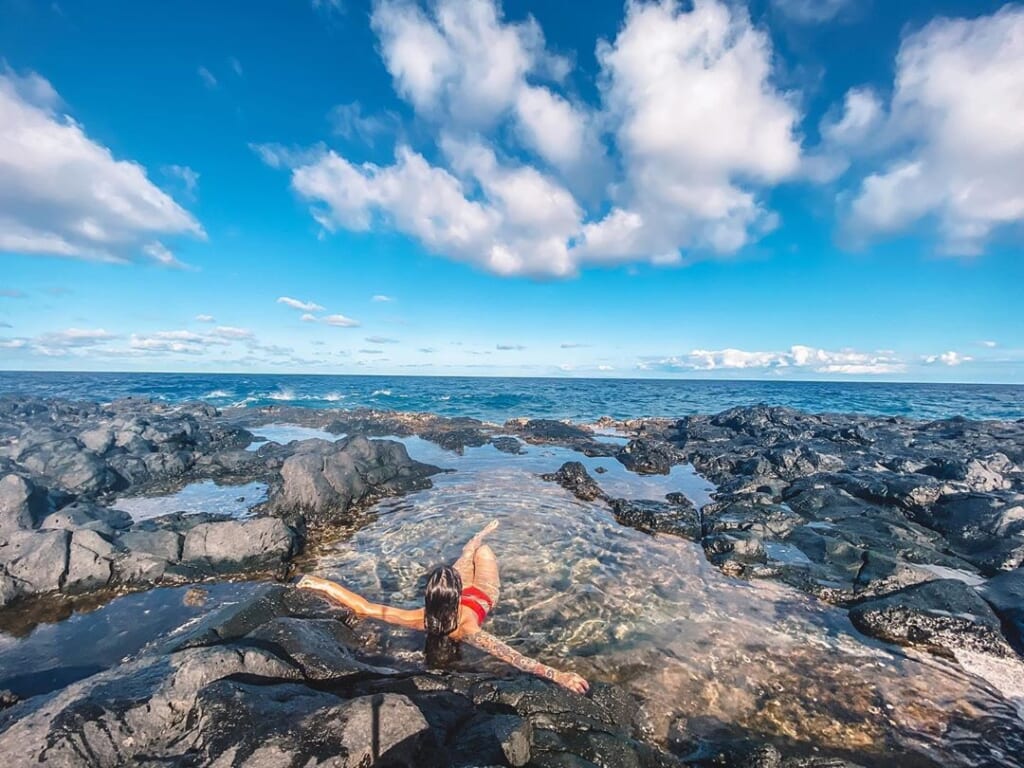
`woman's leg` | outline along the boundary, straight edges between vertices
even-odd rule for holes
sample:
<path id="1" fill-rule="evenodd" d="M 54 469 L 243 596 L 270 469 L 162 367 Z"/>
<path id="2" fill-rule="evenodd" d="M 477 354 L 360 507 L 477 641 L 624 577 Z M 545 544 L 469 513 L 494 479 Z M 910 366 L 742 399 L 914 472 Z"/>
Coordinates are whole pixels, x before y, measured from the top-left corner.
<path id="1" fill-rule="evenodd" d="M 496 606 L 500 593 L 500 579 L 497 559 L 492 549 L 487 545 L 482 545 L 476 551 L 473 558 L 474 578 L 473 584 L 484 592 L 491 600 Z"/>

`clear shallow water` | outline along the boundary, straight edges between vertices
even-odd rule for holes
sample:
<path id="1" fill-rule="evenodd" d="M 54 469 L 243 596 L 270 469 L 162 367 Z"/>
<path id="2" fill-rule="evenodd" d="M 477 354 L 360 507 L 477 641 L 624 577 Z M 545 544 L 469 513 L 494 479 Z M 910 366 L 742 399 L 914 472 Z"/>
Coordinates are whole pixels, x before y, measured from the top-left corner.
<path id="1" fill-rule="evenodd" d="M 196 592 L 187 587 L 162 588 L 119 597 L 94 610 L 80 611 L 60 622 L 39 624 L 23 637 L 12 634 L 12 627 L 0 625 L 0 690 L 7 689 L 24 698 L 58 689 L 122 662 L 160 638 L 214 609 L 243 600 L 256 586 L 250 583 L 222 583 L 205 585 Z"/>
<path id="2" fill-rule="evenodd" d="M 488 446 L 468 450 L 461 458 L 415 438 L 404 440 L 413 457 L 459 470 L 436 478 L 434 489 L 379 504 L 370 523 L 320 557 L 311 569 L 356 589 L 374 600 L 411 608 L 422 604 L 422 577 L 435 564 L 455 560 L 467 538 L 493 518 L 502 524 L 489 540 L 502 566 L 502 593 L 488 628 L 527 654 L 594 679 L 619 683 L 645 700 L 655 737 L 665 740 L 673 727 L 695 736 L 724 727 L 754 732 L 800 748 L 875 754 L 878 765 L 889 765 L 895 753 L 911 753 L 901 761 L 909 766 L 928 758 L 941 765 L 1022 765 L 1024 725 L 1011 705 L 983 680 L 946 661 L 885 646 L 859 635 L 843 612 L 772 582 L 746 583 L 727 578 L 707 562 L 699 545 L 669 536 L 651 536 L 616 524 L 605 505 L 580 502 L 561 488 L 536 477 L 580 456 L 567 450 L 528 447 L 525 456 L 507 456 Z M 384 656 L 421 663 L 422 635 L 365 622 L 360 629 Z M 694 475 L 641 478 L 646 496 L 657 499 L 674 490 L 696 495 L 707 484 Z M 500 664 L 466 648 L 463 664 L 500 670 Z M 595 476 L 609 491 L 621 480 L 608 474 Z"/>
<path id="3" fill-rule="evenodd" d="M 500 423 L 512 417 L 555 418 L 589 422 L 605 415 L 620 419 L 659 416 L 678 417 L 698 413 L 715 413 L 733 406 L 767 403 L 817 412 L 849 412 L 908 416 L 929 419 L 961 415 L 973 418 L 1015 419 L 1024 417 L 1024 387 L 1017 385 L 974 385 L 826 382 L 564 379 L 198 374 L 149 374 L 0 372 L 0 392 L 106 401 L 134 395 L 172 402 L 202 399 L 218 406 L 286 404 L 322 408 L 349 408 L 361 406 L 408 411 L 426 411 L 453 416 L 468 416 Z"/>
<path id="4" fill-rule="evenodd" d="M 186 485 L 178 492 L 164 495 L 124 497 L 114 502 L 113 507 L 128 513 L 137 522 L 180 512 L 187 514 L 205 513 L 231 516 L 240 519 L 250 516 L 250 508 L 267 500 L 268 487 L 265 483 L 255 482 L 239 485 L 219 485 L 210 479 Z"/>

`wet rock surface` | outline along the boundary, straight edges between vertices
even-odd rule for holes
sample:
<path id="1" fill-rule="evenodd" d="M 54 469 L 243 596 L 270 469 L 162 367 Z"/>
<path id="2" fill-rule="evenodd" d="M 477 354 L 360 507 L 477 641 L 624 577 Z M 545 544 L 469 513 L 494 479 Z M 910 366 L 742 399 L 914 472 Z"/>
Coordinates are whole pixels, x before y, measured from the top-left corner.
<path id="1" fill-rule="evenodd" d="M 1016 655 L 1002 635 L 999 618 L 974 589 L 957 580 L 936 580 L 912 586 L 883 597 L 866 600 L 850 609 L 850 617 L 854 625 L 864 633 L 894 643 L 923 646 L 952 656 L 961 649 L 1007 657 Z"/>

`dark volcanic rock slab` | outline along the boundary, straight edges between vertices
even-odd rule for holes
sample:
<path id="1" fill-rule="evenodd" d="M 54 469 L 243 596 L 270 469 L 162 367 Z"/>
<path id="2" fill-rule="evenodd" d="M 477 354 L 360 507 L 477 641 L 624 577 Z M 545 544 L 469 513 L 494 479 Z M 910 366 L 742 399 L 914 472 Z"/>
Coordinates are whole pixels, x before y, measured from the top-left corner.
<path id="1" fill-rule="evenodd" d="M 611 502 L 613 514 L 619 523 L 650 533 L 665 533 L 696 541 L 700 541 L 702 528 L 699 514 L 692 504 L 686 505 L 650 500 L 617 499 Z"/>
<path id="2" fill-rule="evenodd" d="M 354 437 L 341 441 L 307 440 L 297 444 L 297 451 L 285 461 L 281 469 L 280 480 L 272 489 L 266 509 L 275 515 L 302 514 L 309 523 L 316 525 L 342 522 L 352 505 L 368 503 L 387 495 L 393 495 L 430 487 L 429 477 L 442 471 L 438 468 L 412 460 L 403 444 L 385 440 L 369 440 L 364 437 Z"/>
<path id="3" fill-rule="evenodd" d="M 670 445 L 664 442 L 641 438 L 632 440 L 617 453 L 616 457 L 627 469 L 642 474 L 668 474 L 672 466 L 680 462 L 680 457 L 677 451 Z"/>
<path id="4" fill-rule="evenodd" d="M 597 482 L 591 477 L 581 462 L 566 462 L 554 473 L 541 474 L 541 479 L 548 482 L 555 482 L 572 493 L 582 501 L 608 500 L 608 497 Z"/>
<path id="5" fill-rule="evenodd" d="M 1002 635 L 999 619 L 986 602 L 972 588 L 960 581 L 946 579 L 915 585 L 882 598 L 868 600 L 850 609 L 850 619 L 860 631 L 883 640 L 900 644 L 922 646 L 946 655 L 960 649 L 1007 657 L 1016 656 Z"/>
<path id="6" fill-rule="evenodd" d="M 980 594 L 991 606 L 1003 623 L 1008 632 L 1009 637 L 1019 650 L 1024 654 L 1024 567 L 1001 574 L 989 580 L 980 590 Z"/>

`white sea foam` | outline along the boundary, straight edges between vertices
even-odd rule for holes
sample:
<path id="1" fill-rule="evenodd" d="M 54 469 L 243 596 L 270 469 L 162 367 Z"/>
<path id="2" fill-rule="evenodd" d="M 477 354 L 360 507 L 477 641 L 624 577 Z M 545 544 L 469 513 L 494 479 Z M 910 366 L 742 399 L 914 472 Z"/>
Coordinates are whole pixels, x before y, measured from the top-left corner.
<path id="1" fill-rule="evenodd" d="M 204 398 L 223 398 L 231 396 L 227 391 L 220 389 L 215 389 L 205 395 L 204 394 Z"/>
<path id="2" fill-rule="evenodd" d="M 278 401 L 292 401 L 296 399 L 296 396 L 293 390 L 287 388 L 283 388 L 267 395 L 267 399 Z"/>
<path id="3" fill-rule="evenodd" d="M 390 389 L 380 389 L 374 391 L 370 397 L 385 396 L 389 396 L 392 394 Z"/>
<path id="4" fill-rule="evenodd" d="M 330 402 L 336 402 L 345 399 L 346 395 L 337 392 L 333 392 L 327 394 L 322 397 L 323 400 Z"/>

